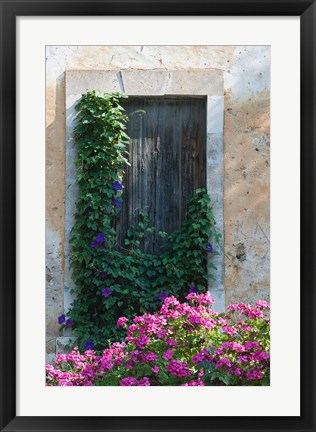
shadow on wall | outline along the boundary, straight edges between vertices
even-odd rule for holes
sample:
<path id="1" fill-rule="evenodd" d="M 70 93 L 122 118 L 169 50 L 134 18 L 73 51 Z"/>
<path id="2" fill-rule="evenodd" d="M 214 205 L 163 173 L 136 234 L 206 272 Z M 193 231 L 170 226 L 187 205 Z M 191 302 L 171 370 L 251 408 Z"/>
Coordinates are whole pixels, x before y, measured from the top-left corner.
<path id="1" fill-rule="evenodd" d="M 51 354 L 55 353 L 56 343 L 55 338 L 61 336 L 57 319 L 64 311 L 64 261 L 63 257 L 64 247 L 64 196 L 65 192 L 64 188 L 65 180 L 65 74 L 61 74 L 57 79 L 56 84 L 56 88 L 49 88 L 48 85 L 46 91 L 47 105 L 49 106 L 49 98 L 55 99 L 54 111 L 55 115 L 54 119 L 46 128 L 46 246 L 46 322 L 47 352 Z M 47 111 L 48 117 L 51 112 Z"/>

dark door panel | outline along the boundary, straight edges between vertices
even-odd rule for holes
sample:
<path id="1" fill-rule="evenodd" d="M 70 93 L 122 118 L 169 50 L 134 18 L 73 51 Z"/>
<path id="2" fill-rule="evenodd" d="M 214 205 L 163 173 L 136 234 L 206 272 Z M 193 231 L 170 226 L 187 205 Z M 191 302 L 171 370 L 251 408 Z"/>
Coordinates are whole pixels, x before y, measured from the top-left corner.
<path id="1" fill-rule="evenodd" d="M 131 166 L 127 168 L 124 180 L 124 187 L 122 212 L 117 224 L 118 240 L 122 241 L 126 231 L 132 224 L 138 221 L 139 212 L 148 213 L 150 220 L 150 225 L 156 228 L 156 234 L 143 241 L 142 250 L 153 254 L 159 251 L 164 240 L 158 236 L 158 231 L 165 231 L 169 233 L 180 227 L 186 218 L 187 205 L 195 189 L 206 186 L 206 98 L 158 97 L 156 98 L 129 98 L 124 104 L 129 119 L 127 133 L 130 137 L 129 152 L 129 159 Z"/>

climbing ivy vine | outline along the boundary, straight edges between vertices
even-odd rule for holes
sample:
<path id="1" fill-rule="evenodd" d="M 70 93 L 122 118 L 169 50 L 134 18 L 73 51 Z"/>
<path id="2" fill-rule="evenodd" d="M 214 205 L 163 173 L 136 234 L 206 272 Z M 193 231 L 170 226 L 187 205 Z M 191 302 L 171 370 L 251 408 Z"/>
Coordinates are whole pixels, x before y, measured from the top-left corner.
<path id="1" fill-rule="evenodd" d="M 73 280 L 76 287 L 73 291 L 75 297 L 67 321 L 62 320 L 62 326 L 72 327 L 81 348 L 89 348 L 104 349 L 107 343 L 122 338 L 121 328 L 116 325 L 117 319 L 122 316 L 130 318 L 145 312 L 152 312 L 158 308 L 167 295 L 174 295 L 183 300 L 188 292 L 203 292 L 207 290 L 208 278 L 214 278 L 215 265 L 206 258 L 208 254 L 218 254 L 218 246 L 220 235 L 217 230 L 208 195 L 206 189 L 197 189 L 189 204 L 186 222 L 180 229 L 170 234 L 161 231 L 159 235 L 165 238 L 165 244 L 159 256 L 141 251 L 141 242 L 156 231 L 149 224 L 149 218 L 145 213 L 139 212 L 137 223 L 127 231 L 123 245 L 118 244 L 115 228 L 115 221 L 119 213 L 124 197 L 124 171 L 128 164 L 128 147 L 129 139 L 125 131 L 127 119 L 123 108 L 120 104 L 125 95 L 115 93 L 102 95 L 92 91 L 83 95 L 76 106 L 77 114 L 74 135 L 78 150 L 78 157 L 76 161 L 79 194 L 76 207 L 75 221 L 70 238 L 71 254 L 70 258 Z"/>

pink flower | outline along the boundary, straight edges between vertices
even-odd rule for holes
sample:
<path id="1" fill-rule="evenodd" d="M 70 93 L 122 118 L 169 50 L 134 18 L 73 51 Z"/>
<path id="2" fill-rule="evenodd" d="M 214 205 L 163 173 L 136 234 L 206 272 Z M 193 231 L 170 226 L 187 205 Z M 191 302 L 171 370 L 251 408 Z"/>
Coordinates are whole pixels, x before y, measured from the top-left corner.
<path id="1" fill-rule="evenodd" d="M 252 308 L 249 304 L 245 304 L 241 303 L 242 304 L 232 304 L 227 307 L 228 310 L 237 311 L 239 311 L 250 319 L 263 318 L 264 314 L 263 314 L 262 310 L 261 310 L 257 308 Z"/>
<path id="2" fill-rule="evenodd" d="M 148 377 L 144 377 L 139 380 L 137 385 L 140 386 L 148 386 L 152 385 L 150 383 L 150 381 Z"/>
<path id="3" fill-rule="evenodd" d="M 173 339 L 170 339 L 170 338 L 166 340 L 166 345 L 174 347 L 177 347 L 178 343 Z"/>
<path id="4" fill-rule="evenodd" d="M 132 361 L 131 360 L 127 360 L 129 361 L 126 361 L 125 366 L 127 369 L 132 369 L 134 365 Z"/>
<path id="5" fill-rule="evenodd" d="M 237 331 L 235 327 L 233 326 L 223 326 L 222 331 L 223 329 L 223 333 L 225 333 L 231 336 L 235 335 L 236 333 L 237 335 Z"/>
<path id="6" fill-rule="evenodd" d="M 128 328 L 128 332 L 131 333 L 132 333 L 138 329 L 138 328 L 136 324 L 134 324 L 130 325 L 130 327 Z"/>
<path id="7" fill-rule="evenodd" d="M 244 307 L 250 307 L 250 305 L 240 304 L 230 304 L 227 308 L 228 310 L 237 311 L 242 311 L 246 308 Z"/>
<path id="8" fill-rule="evenodd" d="M 153 370 L 151 371 L 157 374 L 159 373 L 160 369 L 158 366 L 154 366 L 154 368 L 153 366 L 151 370 Z"/>
<path id="9" fill-rule="evenodd" d="M 270 356 L 267 352 L 261 351 L 257 351 L 259 352 L 254 353 L 252 357 L 253 357 L 253 360 L 261 362 L 261 361 L 266 360 L 270 358 Z"/>
<path id="10" fill-rule="evenodd" d="M 220 325 L 224 326 L 228 325 L 227 324 L 226 320 L 221 317 L 220 316 L 218 320 L 220 324 Z"/>
<path id="11" fill-rule="evenodd" d="M 198 296 L 196 293 L 189 293 L 186 297 L 187 300 L 197 300 Z"/>
<path id="12" fill-rule="evenodd" d="M 180 304 L 178 300 L 173 296 L 171 296 L 166 298 L 165 297 L 164 304 L 164 305 L 168 307 L 169 308 L 171 306 L 178 306 Z"/>
<path id="13" fill-rule="evenodd" d="M 113 367 L 113 363 L 109 361 L 107 361 L 101 360 L 101 365 L 100 370 L 106 370 L 104 369 L 111 370 Z"/>
<path id="14" fill-rule="evenodd" d="M 250 369 L 246 374 L 246 379 L 249 380 L 261 379 L 263 378 L 262 371 L 258 369 Z"/>
<path id="15" fill-rule="evenodd" d="M 237 367 L 236 366 L 233 370 L 233 374 L 237 376 L 241 376 L 241 369 Z"/>
<path id="16" fill-rule="evenodd" d="M 221 346 L 224 349 L 229 349 L 236 352 L 244 352 L 245 350 L 244 346 L 238 343 L 234 342 L 223 342 Z"/>
<path id="17" fill-rule="evenodd" d="M 123 326 L 127 323 L 128 319 L 125 317 L 120 317 L 117 321 L 117 326 Z"/>
<path id="18" fill-rule="evenodd" d="M 250 350 L 254 348 L 258 348 L 259 346 L 259 344 L 257 342 L 253 341 L 249 341 L 245 343 L 244 346 L 244 347 L 246 350 Z"/>
<path id="19" fill-rule="evenodd" d="M 157 337 L 160 339 L 164 338 L 164 337 L 166 334 L 166 330 L 162 329 L 160 329 L 157 333 Z"/>
<path id="20" fill-rule="evenodd" d="M 213 359 L 213 358 L 208 352 L 206 348 L 203 348 L 202 352 L 201 352 L 197 354 L 192 358 L 192 362 L 197 364 L 203 361 L 212 361 Z"/>
<path id="21" fill-rule="evenodd" d="M 199 363 L 203 361 L 204 359 L 204 353 L 199 353 L 195 355 L 192 359 L 193 363 Z"/>
<path id="22" fill-rule="evenodd" d="M 142 349 L 146 346 L 149 341 L 150 340 L 148 336 L 144 335 L 142 335 L 137 339 L 135 340 L 135 344 L 138 348 Z"/>
<path id="23" fill-rule="evenodd" d="M 246 355 L 242 355 L 243 356 L 239 356 L 237 359 L 237 361 L 241 363 L 245 363 L 248 362 L 248 357 Z"/>
<path id="24" fill-rule="evenodd" d="M 189 319 L 188 319 L 191 324 L 201 324 L 202 322 L 202 317 L 198 314 L 193 314 L 189 316 Z"/>
<path id="25" fill-rule="evenodd" d="M 240 327 L 242 331 L 247 332 L 251 332 L 253 329 L 253 327 L 249 325 L 239 325 L 239 327 Z"/>
<path id="26" fill-rule="evenodd" d="M 177 360 L 171 360 L 169 364 L 167 366 L 167 371 L 174 376 L 179 377 L 187 377 L 191 375 L 191 373 L 188 364 L 185 362 L 184 362 Z"/>
<path id="27" fill-rule="evenodd" d="M 215 299 L 211 297 L 210 293 L 209 292 L 205 292 L 207 293 L 201 294 L 198 296 L 198 300 L 199 304 L 210 305 L 215 303 Z"/>
<path id="28" fill-rule="evenodd" d="M 219 348 L 214 351 L 214 355 L 216 356 L 220 356 L 222 353 L 223 355 L 224 349 L 221 347 Z"/>
<path id="29" fill-rule="evenodd" d="M 189 293 L 186 297 L 186 299 L 191 300 L 196 300 L 200 305 L 204 304 L 205 305 L 210 305 L 215 303 L 215 301 L 211 296 L 209 292 L 205 292 L 207 293 L 197 295 L 196 293 Z"/>
<path id="30" fill-rule="evenodd" d="M 138 384 L 138 382 L 136 378 L 132 377 L 125 377 L 127 378 L 122 378 L 120 382 L 120 386 L 137 386 Z"/>
<path id="31" fill-rule="evenodd" d="M 204 386 L 204 384 L 202 380 L 200 379 L 199 379 L 195 381 L 191 381 L 187 383 L 181 385 L 184 386 Z"/>
<path id="32" fill-rule="evenodd" d="M 266 309 L 270 309 L 270 305 L 267 301 L 261 300 L 260 300 L 256 302 L 256 306 L 259 308 Z"/>
<path id="33" fill-rule="evenodd" d="M 216 368 L 219 368 L 223 366 L 227 366 L 229 369 L 231 366 L 231 362 L 228 358 L 222 357 L 224 358 L 219 359 L 216 364 Z"/>
<path id="34" fill-rule="evenodd" d="M 144 363 L 148 363 L 153 361 L 157 361 L 157 357 L 155 353 L 153 352 L 149 352 L 147 353 L 142 355 L 142 362 Z"/>
<path id="35" fill-rule="evenodd" d="M 172 350 L 168 350 L 163 354 L 163 358 L 167 361 L 171 359 L 174 353 L 174 351 Z"/>

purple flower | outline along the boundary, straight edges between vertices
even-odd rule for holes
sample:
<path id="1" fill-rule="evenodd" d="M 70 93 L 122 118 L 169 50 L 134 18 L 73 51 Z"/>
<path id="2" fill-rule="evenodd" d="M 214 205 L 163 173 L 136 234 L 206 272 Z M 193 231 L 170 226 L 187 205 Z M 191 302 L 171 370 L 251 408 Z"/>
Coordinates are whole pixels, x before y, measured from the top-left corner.
<path id="1" fill-rule="evenodd" d="M 100 232 L 97 236 L 95 240 L 99 243 L 103 243 L 105 240 L 105 234 L 104 232 Z"/>
<path id="2" fill-rule="evenodd" d="M 59 324 L 63 324 L 65 321 L 65 316 L 63 313 L 62 315 L 58 317 L 58 322 Z"/>
<path id="3" fill-rule="evenodd" d="M 89 340 L 85 342 L 84 347 L 85 350 L 92 350 L 94 348 L 94 344 L 93 341 Z"/>
<path id="4" fill-rule="evenodd" d="M 121 208 L 122 204 L 122 200 L 121 200 L 117 198 L 114 199 L 114 204 L 119 208 Z"/>
<path id="5" fill-rule="evenodd" d="M 208 253 L 212 253 L 213 251 L 213 247 L 211 243 L 209 243 L 206 245 L 206 249 Z"/>
<path id="6" fill-rule="evenodd" d="M 105 234 L 104 232 L 100 232 L 96 237 L 95 239 L 91 241 L 90 246 L 91 244 L 91 247 L 96 249 L 100 247 L 101 245 L 105 240 Z"/>
<path id="7" fill-rule="evenodd" d="M 66 322 L 66 327 L 68 328 L 72 328 L 73 327 L 73 323 L 71 319 L 67 319 Z"/>
<path id="8" fill-rule="evenodd" d="M 162 301 L 164 301 L 168 296 L 168 292 L 163 292 L 165 291 L 161 292 L 158 296 L 158 299 Z"/>
<path id="9" fill-rule="evenodd" d="M 119 181 L 115 181 L 114 183 L 113 181 L 113 186 L 116 191 L 117 191 L 121 190 L 123 186 L 122 185 Z"/>
<path id="10" fill-rule="evenodd" d="M 100 271 L 100 277 L 106 277 L 107 276 L 107 272 L 103 271 Z"/>
<path id="11" fill-rule="evenodd" d="M 192 285 L 191 287 L 190 285 L 189 292 L 190 293 L 199 294 L 199 290 L 196 286 Z"/>
<path id="12" fill-rule="evenodd" d="M 93 242 L 92 240 L 90 244 L 91 246 L 91 247 L 96 249 L 100 247 L 101 244 L 95 240 L 93 240 Z"/>
<path id="13" fill-rule="evenodd" d="M 109 287 L 105 287 L 107 288 L 102 289 L 102 296 L 106 298 L 110 296 L 112 293 L 111 289 Z"/>

